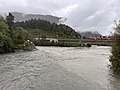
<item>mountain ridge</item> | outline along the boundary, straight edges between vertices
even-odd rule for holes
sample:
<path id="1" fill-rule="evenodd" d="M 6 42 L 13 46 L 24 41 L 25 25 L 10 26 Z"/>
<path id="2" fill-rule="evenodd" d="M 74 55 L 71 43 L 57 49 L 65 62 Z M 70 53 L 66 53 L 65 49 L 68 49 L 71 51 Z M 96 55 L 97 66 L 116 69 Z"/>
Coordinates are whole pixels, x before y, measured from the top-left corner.
<path id="1" fill-rule="evenodd" d="M 95 37 L 99 37 L 103 36 L 99 33 L 97 32 L 99 31 L 87 31 L 83 32 L 76 32 L 78 33 L 82 36 L 85 36 L 86 38 Z"/>
<path id="2" fill-rule="evenodd" d="M 47 15 L 37 14 L 29 14 L 18 12 L 9 12 L 14 16 L 14 20 L 15 22 L 18 21 L 24 21 L 32 19 L 39 19 L 48 21 L 52 23 L 59 23 L 63 22 L 62 18 L 63 20 L 63 17 L 59 17 L 51 15 Z M 4 17 L 4 18 L 8 15 L 7 11 L 6 13 L 0 13 L 0 15 Z M 62 21 L 61 22 L 61 20 L 62 20 Z"/>

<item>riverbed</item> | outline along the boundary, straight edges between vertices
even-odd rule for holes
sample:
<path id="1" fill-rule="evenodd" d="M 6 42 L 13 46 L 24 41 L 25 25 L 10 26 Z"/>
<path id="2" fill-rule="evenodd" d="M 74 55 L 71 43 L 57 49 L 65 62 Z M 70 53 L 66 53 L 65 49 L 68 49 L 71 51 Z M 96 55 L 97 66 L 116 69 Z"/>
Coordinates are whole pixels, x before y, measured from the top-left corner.
<path id="1" fill-rule="evenodd" d="M 91 48 L 81 47 L 37 47 L 38 49 L 37 51 L 23 52 L 19 52 L 7 54 L 0 55 L 0 90 L 120 90 L 120 78 L 118 77 L 114 77 L 114 74 L 111 72 L 110 67 L 109 56 L 111 55 L 110 51 L 112 47 L 102 46 L 92 46 Z"/>

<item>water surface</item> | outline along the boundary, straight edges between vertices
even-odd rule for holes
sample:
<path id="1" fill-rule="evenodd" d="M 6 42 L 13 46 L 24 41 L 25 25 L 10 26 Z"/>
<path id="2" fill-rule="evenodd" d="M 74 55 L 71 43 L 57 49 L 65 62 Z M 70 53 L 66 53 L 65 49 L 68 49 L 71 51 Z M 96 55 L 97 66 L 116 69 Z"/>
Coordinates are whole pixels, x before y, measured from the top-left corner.
<path id="1" fill-rule="evenodd" d="M 70 47 L 37 47 L 39 50 L 31 52 L 19 52 L 10 54 L 6 54 L 0 55 L 0 90 L 120 90 L 120 79 L 116 77 L 115 78 L 111 72 L 110 73 L 110 69 L 109 65 L 110 65 L 109 59 L 110 53 L 110 47 L 96 46 L 94 46 L 90 48 Z"/>

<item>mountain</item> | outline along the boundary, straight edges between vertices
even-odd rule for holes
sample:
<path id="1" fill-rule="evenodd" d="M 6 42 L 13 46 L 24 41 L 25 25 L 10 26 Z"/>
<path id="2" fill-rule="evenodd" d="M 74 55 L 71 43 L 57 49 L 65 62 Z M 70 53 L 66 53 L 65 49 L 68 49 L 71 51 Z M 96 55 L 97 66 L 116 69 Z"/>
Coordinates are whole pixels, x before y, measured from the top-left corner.
<path id="1" fill-rule="evenodd" d="M 17 12 L 11 12 L 14 17 L 15 21 L 23 21 L 33 19 L 39 19 L 48 21 L 52 23 L 59 23 L 63 22 L 63 19 L 65 18 L 59 17 L 58 17 L 50 15 L 46 15 L 36 14 L 28 14 Z M 1 13 L 2 16 L 5 17 L 9 14 L 7 13 Z"/>
<path id="2" fill-rule="evenodd" d="M 92 32 L 93 31 L 87 31 L 85 32 L 78 32 L 81 36 L 85 36 L 86 38 L 93 37 L 99 37 L 103 36 L 96 31 Z"/>
<path id="3" fill-rule="evenodd" d="M 64 21 L 68 18 L 63 18 L 50 15 L 46 15 L 34 14 L 27 14 L 15 12 L 11 12 L 14 17 L 14 19 L 15 21 L 13 26 L 14 28 L 21 27 L 25 29 L 30 33 L 31 33 L 33 37 L 41 37 L 45 36 L 43 37 L 56 38 L 61 38 L 70 39 L 74 39 L 78 38 L 77 39 L 81 37 L 76 31 L 69 26 L 64 24 L 62 24 L 60 23 L 64 23 Z M 5 17 L 4 18 L 9 14 L 5 13 L 1 15 Z"/>
<path id="4" fill-rule="evenodd" d="M 64 24 L 50 23 L 49 21 L 43 20 L 37 19 L 39 20 L 33 19 L 29 20 L 28 20 L 24 22 L 24 21 L 19 22 L 15 22 L 13 26 L 14 28 L 21 27 L 27 30 L 36 38 L 37 37 L 44 37 L 42 36 L 49 38 L 55 38 L 70 39 L 77 39 L 81 37 L 76 31 L 69 26 Z"/>

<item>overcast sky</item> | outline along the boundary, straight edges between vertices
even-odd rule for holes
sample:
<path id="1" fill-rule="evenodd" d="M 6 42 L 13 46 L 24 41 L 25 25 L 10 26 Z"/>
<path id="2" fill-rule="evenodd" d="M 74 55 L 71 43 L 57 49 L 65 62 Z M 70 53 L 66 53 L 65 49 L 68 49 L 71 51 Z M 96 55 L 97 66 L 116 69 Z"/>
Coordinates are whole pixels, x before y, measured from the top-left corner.
<path id="1" fill-rule="evenodd" d="M 119 19 L 120 19 L 120 0 L 0 0 L 0 12 L 12 12 L 16 11 L 17 12 L 29 13 L 46 14 L 44 15 L 48 14 L 57 16 L 66 17 L 67 19 L 66 24 L 70 25 L 73 28 L 77 31 L 97 31 L 102 34 L 104 35 L 108 35 L 113 29 L 112 28 L 112 24 L 114 20 Z"/>

